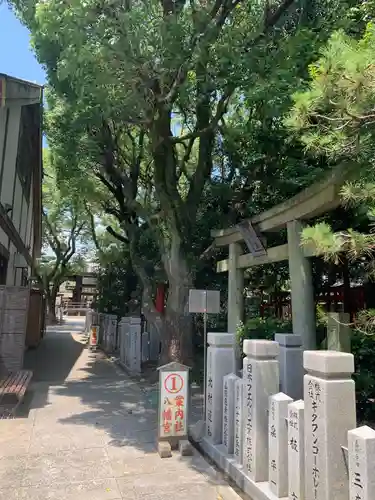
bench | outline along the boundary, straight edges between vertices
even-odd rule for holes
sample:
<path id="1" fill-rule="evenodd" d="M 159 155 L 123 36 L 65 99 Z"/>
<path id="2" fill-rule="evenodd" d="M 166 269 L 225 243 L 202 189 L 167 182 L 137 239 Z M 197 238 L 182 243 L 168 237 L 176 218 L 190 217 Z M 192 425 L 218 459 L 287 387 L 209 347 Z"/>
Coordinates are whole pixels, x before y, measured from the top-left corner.
<path id="1" fill-rule="evenodd" d="M 16 410 L 24 397 L 32 378 L 32 372 L 28 370 L 19 370 L 21 371 L 10 373 L 4 378 L 0 380 L 0 419 L 8 418 L 12 418 Z"/>

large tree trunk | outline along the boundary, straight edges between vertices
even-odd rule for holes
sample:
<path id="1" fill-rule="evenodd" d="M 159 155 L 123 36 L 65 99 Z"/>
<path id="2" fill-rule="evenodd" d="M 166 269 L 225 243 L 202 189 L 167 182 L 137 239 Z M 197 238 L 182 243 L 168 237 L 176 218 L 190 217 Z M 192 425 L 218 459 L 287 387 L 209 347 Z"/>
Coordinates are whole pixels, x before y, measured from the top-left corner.
<path id="1" fill-rule="evenodd" d="M 143 290 L 142 309 L 147 321 L 152 324 L 158 333 L 162 345 L 159 363 L 165 364 L 171 361 L 177 361 L 186 364 L 191 364 L 192 358 L 192 352 L 193 324 L 192 317 L 188 310 L 189 291 L 192 287 L 193 279 L 189 269 L 186 257 L 181 250 L 180 236 L 175 235 L 171 240 L 169 249 L 162 258 L 168 280 L 168 295 L 166 307 L 163 315 L 156 310 L 153 298 L 153 288 L 152 283 L 138 259 L 133 255 L 133 261 L 134 267 L 142 283 Z"/>
<path id="2" fill-rule="evenodd" d="M 179 236 L 173 234 L 170 244 L 170 250 L 164 261 L 169 282 L 167 303 L 163 323 L 161 362 L 163 364 L 172 361 L 180 362 L 188 365 L 191 364 L 193 351 L 192 347 L 193 329 L 192 317 L 188 310 L 189 291 L 192 287 L 193 282 L 191 273 L 189 269 L 187 260 L 182 250 Z"/>
<path id="3" fill-rule="evenodd" d="M 58 321 L 56 315 L 56 301 L 58 290 L 58 288 L 54 287 L 52 287 L 52 289 L 46 291 L 47 313 L 48 320 L 50 324 L 56 324 Z"/>

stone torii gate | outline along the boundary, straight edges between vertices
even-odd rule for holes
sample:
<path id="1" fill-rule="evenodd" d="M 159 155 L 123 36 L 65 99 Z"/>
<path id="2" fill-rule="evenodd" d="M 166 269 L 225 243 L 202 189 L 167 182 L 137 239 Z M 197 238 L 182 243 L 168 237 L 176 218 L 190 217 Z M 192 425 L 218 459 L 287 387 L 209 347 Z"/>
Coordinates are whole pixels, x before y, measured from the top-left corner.
<path id="1" fill-rule="evenodd" d="M 228 272 L 228 310 L 227 333 L 235 333 L 238 325 L 243 319 L 243 303 L 244 269 L 254 266 L 288 260 L 291 286 L 291 296 L 293 333 L 301 335 L 304 349 L 316 349 L 315 309 L 313 292 L 310 257 L 320 255 L 315 246 L 301 247 L 301 233 L 304 222 L 330 211 L 340 205 L 340 198 L 339 193 L 344 180 L 342 174 L 335 173 L 328 178 L 311 186 L 288 200 L 234 227 L 211 231 L 215 247 L 229 246 L 229 257 L 217 263 L 217 272 Z M 266 249 L 262 246 L 262 241 L 267 233 L 278 231 L 287 228 L 287 243 Z M 252 253 L 243 254 L 240 242 L 245 240 Z"/>

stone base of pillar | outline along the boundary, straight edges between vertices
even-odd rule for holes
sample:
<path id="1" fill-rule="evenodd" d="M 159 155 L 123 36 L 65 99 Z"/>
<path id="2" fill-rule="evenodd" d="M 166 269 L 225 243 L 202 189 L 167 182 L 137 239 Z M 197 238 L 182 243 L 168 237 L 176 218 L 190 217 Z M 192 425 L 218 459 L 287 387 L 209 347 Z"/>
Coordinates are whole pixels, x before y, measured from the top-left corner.
<path id="1" fill-rule="evenodd" d="M 268 482 L 255 482 L 245 474 L 241 465 L 237 464 L 233 456 L 228 456 L 225 452 L 224 445 L 213 445 L 207 438 L 203 438 L 200 445 L 203 450 L 215 463 L 219 468 L 229 475 L 231 479 L 235 482 L 237 486 L 253 500 L 288 500 L 287 497 L 281 499 L 271 492 Z"/>

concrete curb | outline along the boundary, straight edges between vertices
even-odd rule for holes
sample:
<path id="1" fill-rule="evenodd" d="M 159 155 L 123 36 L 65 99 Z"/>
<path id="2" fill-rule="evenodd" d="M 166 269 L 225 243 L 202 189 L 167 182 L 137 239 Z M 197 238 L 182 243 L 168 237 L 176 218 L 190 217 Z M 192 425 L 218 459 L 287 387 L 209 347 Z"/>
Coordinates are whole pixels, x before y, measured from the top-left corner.
<path id="1" fill-rule="evenodd" d="M 253 500 L 247 494 L 242 491 L 237 492 L 236 490 L 238 487 L 225 472 L 225 471 L 218 467 L 216 463 L 212 459 L 204 450 L 200 444 L 200 442 L 195 440 L 191 433 L 189 428 L 189 440 L 195 448 L 204 459 L 206 463 L 210 466 L 210 469 L 213 474 L 220 474 L 222 477 L 222 481 L 227 484 L 220 484 L 216 486 L 217 491 L 218 495 L 218 500 Z"/>

